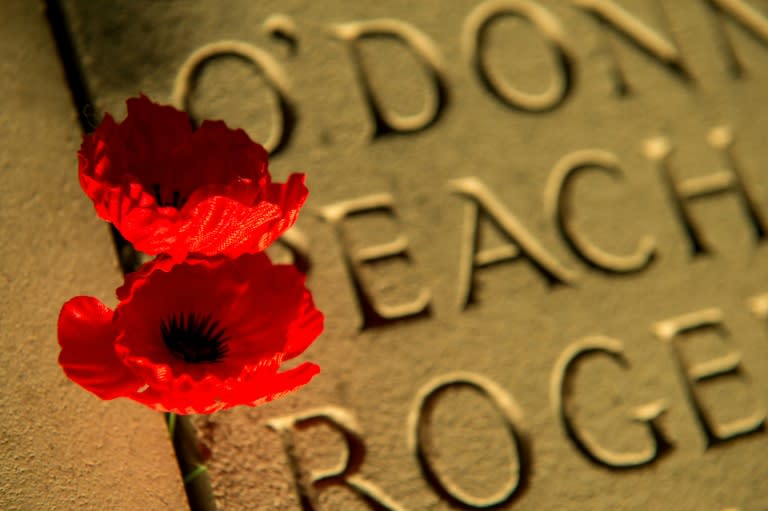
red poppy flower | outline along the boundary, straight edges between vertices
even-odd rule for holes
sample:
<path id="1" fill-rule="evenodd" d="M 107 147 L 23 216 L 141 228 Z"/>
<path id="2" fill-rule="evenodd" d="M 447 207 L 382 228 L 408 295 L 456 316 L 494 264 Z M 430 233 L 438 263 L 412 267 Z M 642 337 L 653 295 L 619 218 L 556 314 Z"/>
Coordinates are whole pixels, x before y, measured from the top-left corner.
<path id="1" fill-rule="evenodd" d="M 103 399 L 127 397 L 157 410 L 179 413 L 210 413 L 243 404 L 253 406 L 273 399 L 306 384 L 320 369 L 307 361 L 288 371 L 278 372 L 283 362 L 300 355 L 323 330 L 323 316 L 315 307 L 302 275 L 293 266 L 272 264 L 265 254 L 246 254 L 234 260 L 225 257 L 189 259 L 177 264 L 165 256 L 146 264 L 137 272 L 129 275 L 118 293 L 119 303 L 114 312 L 93 297 L 78 296 L 64 304 L 58 320 L 58 336 L 61 349 L 59 362 L 67 376 L 76 383 Z"/>
<path id="2" fill-rule="evenodd" d="M 231 130 L 221 121 L 206 121 L 194 132 L 187 115 L 169 106 L 156 105 L 144 95 L 127 100 L 127 118 L 119 125 L 108 113 L 93 134 L 85 137 L 79 152 L 79 177 L 82 188 L 94 203 L 98 215 L 113 224 L 136 249 L 152 255 L 167 254 L 180 260 L 188 253 L 208 255 L 224 254 L 235 257 L 241 254 L 262 251 L 294 223 L 307 195 L 303 174 L 292 174 L 285 184 L 272 183 L 268 171 L 268 156 L 264 148 L 251 140 L 243 130 Z"/>

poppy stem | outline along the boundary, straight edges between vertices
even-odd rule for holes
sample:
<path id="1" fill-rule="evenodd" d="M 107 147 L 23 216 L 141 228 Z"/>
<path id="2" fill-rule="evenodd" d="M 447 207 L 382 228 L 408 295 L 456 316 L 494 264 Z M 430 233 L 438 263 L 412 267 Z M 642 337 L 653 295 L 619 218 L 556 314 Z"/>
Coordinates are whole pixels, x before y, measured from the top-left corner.
<path id="1" fill-rule="evenodd" d="M 167 426 L 169 431 L 169 435 L 172 440 L 175 435 L 177 415 L 171 412 L 166 414 L 167 420 Z"/>
<path id="2" fill-rule="evenodd" d="M 207 467 L 204 465 L 197 465 L 195 469 L 183 477 L 184 484 L 189 484 L 201 475 L 207 471 Z"/>
<path id="3" fill-rule="evenodd" d="M 176 454 L 180 471 L 186 492 L 190 511 L 216 511 L 216 505 L 207 468 L 200 450 L 200 440 L 196 429 L 189 416 L 172 413 L 166 413 L 166 421 Z"/>

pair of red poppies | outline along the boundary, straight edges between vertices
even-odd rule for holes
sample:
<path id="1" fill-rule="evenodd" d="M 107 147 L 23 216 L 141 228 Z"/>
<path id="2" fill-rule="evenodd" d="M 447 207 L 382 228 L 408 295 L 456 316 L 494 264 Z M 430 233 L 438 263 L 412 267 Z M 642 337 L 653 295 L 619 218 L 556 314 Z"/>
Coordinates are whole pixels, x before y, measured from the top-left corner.
<path id="1" fill-rule="evenodd" d="M 117 289 L 119 302 L 114 312 L 94 297 L 78 296 L 63 304 L 58 323 L 59 363 L 69 378 L 102 399 L 127 397 L 160 411 L 180 413 L 210 413 L 243 404 L 255 406 L 306 384 L 320 369 L 309 361 L 279 373 L 282 363 L 302 353 L 323 330 L 323 316 L 316 308 L 302 276 L 292 265 L 273 265 L 263 251 L 294 223 L 308 193 L 302 174 L 292 174 L 284 184 L 270 182 L 267 152 L 240 130 L 231 130 L 222 121 L 206 121 L 194 132 L 187 114 L 168 106 L 157 105 L 143 95 L 127 101 L 128 117 L 118 125 L 108 113 L 93 134 L 85 137 L 79 153 L 79 177 L 82 188 L 94 203 L 98 216 L 112 223 L 137 250 L 157 257 L 126 277 L 124 285 Z"/>

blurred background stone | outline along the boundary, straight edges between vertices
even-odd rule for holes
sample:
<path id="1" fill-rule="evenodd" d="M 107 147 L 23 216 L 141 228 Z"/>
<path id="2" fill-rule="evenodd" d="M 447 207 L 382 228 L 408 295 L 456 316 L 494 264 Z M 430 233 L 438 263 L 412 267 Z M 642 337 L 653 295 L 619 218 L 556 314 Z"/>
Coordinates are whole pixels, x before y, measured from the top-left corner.
<path id="1" fill-rule="evenodd" d="M 0 72 L 4 77 L 0 86 L 0 187 L 3 197 L 0 203 L 0 364 L 2 424 L 0 434 L 0 508 L 5 511 L 50 510 L 179 510 L 188 508 L 177 464 L 162 416 L 128 401 L 103 402 L 68 380 L 56 362 L 59 351 L 55 326 L 62 303 L 77 295 L 93 295 L 114 307 L 114 290 L 122 281 L 108 227 L 96 217 L 91 204 L 78 185 L 76 152 L 82 139 L 76 112 L 42 3 L 10 0 L 0 6 Z"/>

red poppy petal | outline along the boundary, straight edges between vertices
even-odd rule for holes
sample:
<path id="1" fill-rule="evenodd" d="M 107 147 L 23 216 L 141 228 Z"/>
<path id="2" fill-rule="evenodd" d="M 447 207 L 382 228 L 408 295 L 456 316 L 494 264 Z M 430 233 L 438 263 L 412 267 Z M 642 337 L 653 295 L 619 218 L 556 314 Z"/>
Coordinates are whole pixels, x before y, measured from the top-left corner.
<path id="1" fill-rule="evenodd" d="M 148 276 L 154 271 L 170 271 L 172 267 L 176 264 L 173 260 L 165 256 L 161 255 L 144 264 L 135 271 L 125 275 L 123 285 L 116 289 L 116 296 L 121 302 L 129 300 L 134 288 L 145 283 Z"/>
<path id="2" fill-rule="evenodd" d="M 314 363 L 306 362 L 294 368 L 280 373 L 266 374 L 258 372 L 252 377 L 243 380 L 228 393 L 224 396 L 225 406 L 221 409 L 227 409 L 239 405 L 256 406 L 271 401 L 291 392 L 305 385 L 316 375 L 320 372 L 320 367 Z"/>
<path id="3" fill-rule="evenodd" d="M 184 219 L 178 230 L 176 245 L 182 245 L 186 251 L 210 256 L 220 254 L 235 257 L 243 254 L 263 251 L 294 224 L 308 195 L 304 174 L 292 174 L 285 184 L 269 183 L 261 200 L 255 197 L 253 205 L 245 201 L 259 190 L 252 184 L 248 190 L 218 190 L 214 187 L 201 189 L 190 197 L 190 205 L 182 210 Z M 186 255 L 183 251 L 175 250 L 171 254 L 178 259 Z M 144 251 L 148 248 L 137 245 L 138 249 Z"/>
<path id="4" fill-rule="evenodd" d="M 294 174 L 289 175 L 288 181 L 284 184 L 276 183 L 270 183 L 267 189 L 267 201 L 274 204 L 278 205 L 281 212 L 280 216 L 269 228 L 270 237 L 264 237 L 259 244 L 260 251 L 265 249 L 281 235 L 293 225 L 297 219 L 300 209 L 306 201 L 308 194 L 308 190 L 305 184 L 306 175 L 302 174 Z"/>
<path id="5" fill-rule="evenodd" d="M 289 176 L 287 183 L 271 183 L 267 189 L 267 194 L 266 199 L 270 202 L 278 205 L 283 212 L 286 219 L 292 223 L 295 221 L 298 211 L 303 205 L 308 195 L 308 190 L 305 183 L 306 179 L 306 174 L 294 173 Z"/>
<path id="6" fill-rule="evenodd" d="M 270 357 L 277 353 L 283 358 L 291 358 L 303 351 L 319 334 L 322 328 L 322 314 L 317 311 L 304 285 L 305 277 L 293 267 L 288 265 L 272 265 L 265 256 L 244 255 L 238 258 L 232 266 L 239 267 L 237 271 L 244 275 L 248 284 L 236 302 L 222 311 L 222 318 L 232 339 L 229 344 L 228 363 L 244 365 L 263 357 Z"/>
<path id="7" fill-rule="evenodd" d="M 149 190 L 156 184 L 163 191 L 170 193 L 186 174 L 185 170 L 189 164 L 189 148 L 192 135 L 192 126 L 187 114 L 172 107 L 153 103 L 144 95 L 137 98 L 132 98 L 126 101 L 128 114 L 124 121 L 119 124 L 114 136 L 107 140 L 107 152 L 115 167 L 116 173 L 109 183 L 118 184 L 124 182 L 122 177 L 128 175 Z M 182 189 L 185 196 L 190 190 Z"/>
<path id="8" fill-rule="evenodd" d="M 303 363 L 295 368 L 278 374 L 274 363 L 245 369 L 240 377 L 221 380 L 212 375 L 208 375 L 202 380 L 197 381 L 185 374 L 171 382 L 169 387 L 163 388 L 152 386 L 127 397 L 159 411 L 187 414 L 207 414 L 241 405 L 256 406 L 280 397 L 295 390 L 308 383 L 320 370 L 319 366 L 311 363 Z"/>
<path id="9" fill-rule="evenodd" d="M 180 212 L 173 207 L 158 207 L 154 198 L 139 182 L 130 184 L 112 188 L 107 199 L 104 209 L 106 213 L 102 218 L 113 223 L 123 236 L 133 244 L 136 249 L 151 255 L 163 253 L 167 247 L 172 246 L 176 243 Z"/>
<path id="10" fill-rule="evenodd" d="M 114 350 L 115 332 L 112 323 L 113 312 L 98 300 L 92 297 L 78 296 L 65 303 L 60 312 L 58 323 L 58 340 L 62 350 L 59 356 L 59 363 L 66 374 L 71 380 L 103 399 L 111 399 L 129 394 L 137 389 L 142 384 L 131 371 L 121 363 Z"/>
<path id="11" fill-rule="evenodd" d="M 106 114 L 103 120 L 94 133 L 85 136 L 78 154 L 78 172 L 81 188 L 92 201 L 99 216 L 104 219 L 109 219 L 110 213 L 110 203 L 112 199 L 112 188 L 119 185 L 121 179 L 119 165 L 116 169 L 109 155 L 109 149 L 112 144 L 111 140 L 115 138 L 118 126 L 110 115 Z"/>
<path id="12" fill-rule="evenodd" d="M 181 414 L 210 414 L 223 408 L 221 402 L 217 397 L 216 391 L 221 385 L 221 381 L 215 380 L 183 390 L 176 389 L 172 391 L 165 389 L 159 389 L 151 386 L 136 392 L 128 397 L 157 411 Z"/>
<path id="13" fill-rule="evenodd" d="M 173 354 L 166 346 L 162 336 L 161 325 L 172 318 L 184 315 L 188 318 L 192 316 L 213 322 L 226 329 L 226 311 L 238 305 L 249 281 L 259 276 L 244 269 L 239 270 L 236 261 L 222 257 L 212 258 L 191 258 L 178 263 L 168 258 L 158 258 L 142 266 L 118 292 L 122 298 L 115 314 L 115 322 L 119 329 L 125 333 L 117 342 L 117 349 L 120 356 L 133 370 L 149 383 L 166 387 L 176 375 L 189 374 L 200 380 L 211 371 L 223 378 L 239 374 L 240 368 L 233 370 L 223 362 L 190 364 Z M 248 258 L 257 261 L 266 261 L 267 267 L 272 267 L 264 254 Z"/>
<path id="14" fill-rule="evenodd" d="M 208 183 L 215 184 L 230 184 L 246 179 L 260 187 L 265 185 L 269 180 L 268 165 L 268 154 L 265 148 L 251 139 L 243 129 L 231 129 L 222 121 L 205 120 L 194 133 L 192 139 L 192 151 L 194 155 L 192 162 L 193 167 L 190 172 L 205 175 Z"/>
<path id="15" fill-rule="evenodd" d="M 131 355 L 129 348 L 119 343 L 115 349 L 119 357 L 125 365 L 131 369 L 141 380 L 155 389 L 169 391 L 174 383 L 176 377 L 170 365 L 166 361 L 157 362 L 145 356 L 135 356 Z M 206 376 L 204 370 L 201 370 L 201 378 Z M 161 345 L 159 347 L 166 351 Z M 166 359 L 169 356 L 164 354 Z"/>
<path id="16" fill-rule="evenodd" d="M 311 294 L 305 289 L 302 302 L 296 315 L 296 319 L 291 323 L 286 337 L 287 339 L 284 349 L 286 361 L 303 353 L 322 332 L 324 327 L 324 316 L 315 306 Z"/>
<path id="17" fill-rule="evenodd" d="M 223 196 L 212 196 L 198 203 L 193 208 L 184 210 L 185 224 L 179 229 L 179 236 L 183 237 L 185 248 L 190 252 L 209 256 L 221 254 L 233 257 L 246 253 L 260 251 L 267 247 L 263 239 L 265 230 L 281 217 L 279 207 L 268 202 L 261 202 L 252 207 L 237 200 Z"/>
<path id="18" fill-rule="evenodd" d="M 166 254 L 177 260 L 183 259 L 190 253 L 208 256 L 223 255 L 231 257 L 263 250 L 283 232 L 270 232 L 282 213 L 277 206 L 268 202 L 261 202 L 251 206 L 226 195 L 212 195 L 199 199 L 190 198 L 188 206 L 179 211 L 168 207 L 158 208 L 155 203 L 143 204 L 141 200 L 122 193 L 112 201 L 120 205 L 117 211 L 105 213 L 101 217 L 114 223 L 115 227 L 140 251 L 151 255 Z M 204 189 L 194 195 L 206 195 Z"/>
<path id="19" fill-rule="evenodd" d="M 166 153 L 181 145 L 188 145 L 193 132 L 190 120 L 186 113 L 178 110 L 171 106 L 154 103 L 142 93 L 138 98 L 131 98 L 126 101 L 127 111 L 127 117 L 121 125 L 123 136 L 133 136 L 147 142 L 147 149 Z"/>
<path id="20" fill-rule="evenodd" d="M 169 246 L 175 243 L 180 215 L 179 211 L 171 207 L 158 207 L 153 196 L 138 182 L 132 182 L 116 185 L 100 182 L 86 176 L 80 180 L 86 183 L 82 186 L 97 191 L 89 195 L 94 202 L 94 206 L 99 217 L 114 224 L 124 237 L 133 243 L 135 248 L 152 255 L 161 253 Z"/>
<path id="21" fill-rule="evenodd" d="M 107 146 L 106 139 L 111 138 L 117 128 L 117 124 L 110 114 L 106 114 L 104 118 L 94 133 L 84 137 L 80 150 L 78 152 L 78 167 L 81 186 L 88 196 L 92 198 L 97 191 L 93 179 L 102 179 L 109 178 L 109 172 L 111 169 L 111 163 L 107 155 Z M 91 181 L 84 180 L 89 177 Z"/>

